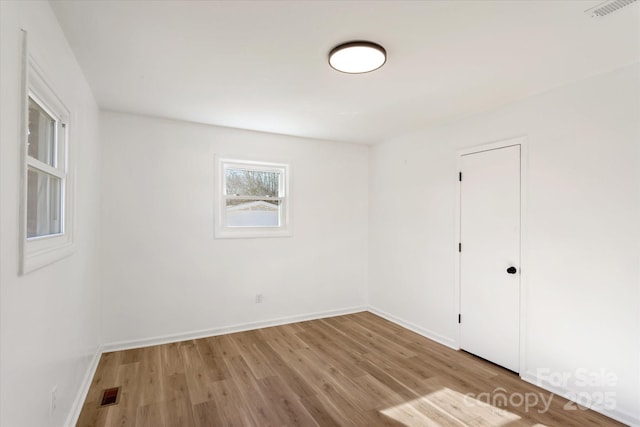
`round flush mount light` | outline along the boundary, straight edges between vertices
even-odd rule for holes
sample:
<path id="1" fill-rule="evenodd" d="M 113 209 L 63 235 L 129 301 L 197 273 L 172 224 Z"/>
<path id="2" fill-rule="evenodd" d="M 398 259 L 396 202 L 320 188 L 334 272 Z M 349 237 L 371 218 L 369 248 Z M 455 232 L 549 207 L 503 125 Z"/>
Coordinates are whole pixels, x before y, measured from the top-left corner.
<path id="1" fill-rule="evenodd" d="M 355 74 L 371 72 L 381 67 L 386 61 L 386 52 L 383 47 L 375 43 L 364 41 L 353 41 L 339 45 L 332 49 L 329 55 L 329 63 L 335 70 L 346 73 Z"/>

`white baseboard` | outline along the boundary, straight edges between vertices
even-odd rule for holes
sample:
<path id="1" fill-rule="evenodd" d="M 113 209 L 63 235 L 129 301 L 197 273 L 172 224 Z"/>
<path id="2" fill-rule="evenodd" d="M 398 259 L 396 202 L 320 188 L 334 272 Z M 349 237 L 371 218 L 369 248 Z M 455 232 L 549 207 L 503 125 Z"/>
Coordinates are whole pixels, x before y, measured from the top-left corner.
<path id="1" fill-rule="evenodd" d="M 84 403 L 99 363 L 100 358 L 103 352 L 101 345 L 98 345 L 93 355 L 75 399 L 70 410 L 64 425 L 67 427 L 72 427 L 76 426 L 79 417 Z"/>
<path id="2" fill-rule="evenodd" d="M 390 314 L 369 305 L 368 311 L 398 325 L 410 330 L 431 340 L 456 350 L 460 349 L 459 348 L 455 340 L 419 326 Z"/>
<path id="3" fill-rule="evenodd" d="M 572 401 L 577 401 L 572 397 L 579 395 L 578 392 L 554 385 L 547 380 L 539 378 L 535 373 L 529 371 L 521 375 L 521 379 L 546 390 L 552 393 Z M 633 427 L 640 427 L 640 418 L 632 414 L 618 408 L 611 410 L 594 407 L 589 408 L 596 412 L 598 412 L 608 417 Z"/>
<path id="4" fill-rule="evenodd" d="M 303 321 L 314 320 L 323 318 L 343 315 L 366 311 L 368 307 L 362 306 L 346 308 L 285 317 L 267 320 L 220 327 L 208 329 L 141 339 L 122 341 L 105 344 L 101 347 L 103 352 L 118 351 L 164 344 L 209 337 L 225 334 L 240 332 L 262 328 L 276 326 Z"/>

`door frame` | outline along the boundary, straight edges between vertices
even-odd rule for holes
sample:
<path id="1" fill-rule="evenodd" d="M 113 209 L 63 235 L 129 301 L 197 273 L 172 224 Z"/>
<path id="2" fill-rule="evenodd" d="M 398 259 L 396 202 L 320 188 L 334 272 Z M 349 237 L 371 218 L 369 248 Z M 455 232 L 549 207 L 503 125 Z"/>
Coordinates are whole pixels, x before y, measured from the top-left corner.
<path id="1" fill-rule="evenodd" d="M 456 159 L 457 173 L 461 171 L 462 156 L 465 155 L 500 149 L 516 145 L 520 145 L 520 262 L 519 269 L 520 273 L 519 330 L 519 376 L 523 377 L 526 370 L 526 321 L 527 317 L 526 306 L 526 286 L 528 270 L 526 264 L 526 215 L 528 155 L 527 135 L 505 139 L 464 148 L 456 150 Z M 458 245 L 461 241 L 461 182 L 457 181 L 457 192 L 455 214 L 455 285 L 455 321 L 459 320 L 457 315 L 461 313 L 461 277 L 460 273 L 461 263 L 461 254 L 458 250 Z M 457 349 L 461 350 L 461 323 L 457 323 L 457 330 L 456 345 Z"/>

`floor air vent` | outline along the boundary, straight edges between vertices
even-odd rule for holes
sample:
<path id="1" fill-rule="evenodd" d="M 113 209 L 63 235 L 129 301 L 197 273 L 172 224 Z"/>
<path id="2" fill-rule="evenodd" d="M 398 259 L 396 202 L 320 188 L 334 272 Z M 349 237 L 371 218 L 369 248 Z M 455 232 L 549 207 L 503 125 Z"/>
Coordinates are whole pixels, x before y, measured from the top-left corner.
<path id="1" fill-rule="evenodd" d="M 585 11 L 589 15 L 594 18 L 601 18 L 608 15 L 618 11 L 622 8 L 636 2 L 638 0 L 608 0 L 592 8 Z"/>
<path id="2" fill-rule="evenodd" d="M 103 392 L 101 401 L 100 403 L 100 407 L 108 406 L 113 405 L 119 403 L 119 395 L 120 387 L 115 387 L 113 388 L 105 389 Z"/>

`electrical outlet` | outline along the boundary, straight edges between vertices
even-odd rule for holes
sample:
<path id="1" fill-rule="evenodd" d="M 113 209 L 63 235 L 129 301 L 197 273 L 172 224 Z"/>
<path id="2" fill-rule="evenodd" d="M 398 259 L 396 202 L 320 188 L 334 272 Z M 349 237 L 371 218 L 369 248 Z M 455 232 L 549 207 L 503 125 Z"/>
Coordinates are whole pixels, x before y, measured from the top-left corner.
<path id="1" fill-rule="evenodd" d="M 255 298 L 255 302 L 258 303 L 262 303 L 263 301 L 263 294 L 256 294 Z"/>
<path id="2" fill-rule="evenodd" d="M 54 385 L 51 390 L 51 407 L 50 409 L 52 414 L 54 413 L 57 407 L 57 385 Z"/>

